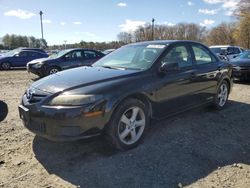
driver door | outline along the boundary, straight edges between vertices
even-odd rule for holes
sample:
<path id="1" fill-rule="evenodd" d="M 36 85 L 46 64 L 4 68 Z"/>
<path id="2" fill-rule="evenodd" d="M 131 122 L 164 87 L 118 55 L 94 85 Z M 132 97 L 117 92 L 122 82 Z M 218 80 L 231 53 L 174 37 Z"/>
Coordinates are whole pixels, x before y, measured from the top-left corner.
<path id="1" fill-rule="evenodd" d="M 70 52 L 64 56 L 64 61 L 61 66 L 63 70 L 66 69 L 72 68 L 76 67 L 81 66 L 81 62 L 84 57 L 83 56 L 83 51 L 81 50 L 75 50 Z"/>
<path id="2" fill-rule="evenodd" d="M 160 62 L 160 66 L 163 64 L 167 64 L 167 67 L 169 67 L 166 72 L 163 76 L 159 76 L 157 82 L 158 88 L 156 92 L 157 104 L 156 112 L 155 116 L 160 117 L 167 116 L 179 112 L 183 111 L 188 108 L 189 108 L 197 103 L 195 95 L 198 89 L 198 83 L 194 82 L 195 72 L 194 64 L 189 46 L 183 43 L 171 47 L 170 49 L 162 59 Z"/>

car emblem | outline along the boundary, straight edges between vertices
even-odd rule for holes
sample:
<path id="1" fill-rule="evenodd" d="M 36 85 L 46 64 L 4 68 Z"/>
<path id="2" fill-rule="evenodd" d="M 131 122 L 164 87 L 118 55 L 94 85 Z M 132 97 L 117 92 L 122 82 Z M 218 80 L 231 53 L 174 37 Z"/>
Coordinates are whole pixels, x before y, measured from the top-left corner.
<path id="1" fill-rule="evenodd" d="M 29 102 L 31 100 L 34 93 L 35 93 L 34 89 L 28 89 L 26 92 L 26 96 Z"/>

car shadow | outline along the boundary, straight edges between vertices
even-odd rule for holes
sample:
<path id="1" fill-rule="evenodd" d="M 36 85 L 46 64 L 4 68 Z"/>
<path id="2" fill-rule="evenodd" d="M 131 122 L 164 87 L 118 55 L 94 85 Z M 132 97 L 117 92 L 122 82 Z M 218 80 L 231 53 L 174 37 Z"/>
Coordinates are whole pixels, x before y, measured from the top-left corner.
<path id="1" fill-rule="evenodd" d="M 8 114 L 8 106 L 4 101 L 0 100 L 0 122 L 4 120 L 7 116 Z"/>
<path id="2" fill-rule="evenodd" d="M 215 111 L 211 108 L 198 108 L 161 121 L 152 121 L 144 142 L 136 148 L 132 150 L 124 152 L 117 152 L 110 149 L 101 138 L 97 138 L 90 140 L 65 143 L 59 143 L 51 142 L 36 136 L 33 141 L 33 150 L 36 158 L 47 171 L 50 174 L 54 174 L 74 185 L 79 185 L 82 187 L 176 187 L 179 182 L 185 185 L 189 185 L 206 176 L 221 167 L 238 163 L 250 164 L 250 128 L 249 124 L 250 118 L 250 105 L 234 101 L 229 101 L 226 108 L 220 111 Z"/>
<path id="3" fill-rule="evenodd" d="M 238 84 L 249 85 L 250 85 L 250 80 L 234 80 L 234 83 Z"/>
<path id="4" fill-rule="evenodd" d="M 0 69 L 0 71 L 21 71 L 26 70 L 26 67 L 12 67 L 11 69 L 7 70 Z"/>

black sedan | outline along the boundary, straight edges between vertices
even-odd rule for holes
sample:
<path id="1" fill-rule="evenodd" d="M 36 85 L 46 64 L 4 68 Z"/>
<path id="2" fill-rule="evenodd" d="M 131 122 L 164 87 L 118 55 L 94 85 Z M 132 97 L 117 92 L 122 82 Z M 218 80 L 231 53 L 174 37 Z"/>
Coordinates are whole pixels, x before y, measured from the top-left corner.
<path id="1" fill-rule="evenodd" d="M 202 104 L 211 103 L 218 109 L 222 109 L 226 104 L 230 90 L 232 86 L 232 68 L 230 64 L 221 61 L 205 46 L 199 43 L 190 41 L 152 41 L 127 45 L 102 58 L 90 67 L 82 67 L 61 72 L 47 77 L 33 83 L 22 97 L 22 101 L 19 107 L 20 116 L 25 126 L 31 131 L 38 135 L 51 140 L 72 140 L 91 137 L 103 133 L 110 144 L 116 148 L 124 150 L 133 148 L 141 141 L 152 117 L 158 119 L 184 111 Z"/>
<path id="2" fill-rule="evenodd" d="M 41 77 L 52 74 L 56 73 L 62 70 L 73 68 L 81 66 L 88 66 L 92 64 L 104 56 L 104 54 L 96 50 L 84 49 L 78 48 L 80 49 L 73 49 L 63 50 L 58 53 L 53 55 L 48 58 L 44 58 L 35 60 L 32 61 L 27 64 L 27 71 L 35 74 Z"/>
<path id="3" fill-rule="evenodd" d="M 231 62 L 233 66 L 233 76 L 238 79 L 245 80 L 249 80 L 250 78 L 250 51 L 246 51 L 241 54 L 241 55 L 236 58 L 232 60 L 231 61 Z"/>

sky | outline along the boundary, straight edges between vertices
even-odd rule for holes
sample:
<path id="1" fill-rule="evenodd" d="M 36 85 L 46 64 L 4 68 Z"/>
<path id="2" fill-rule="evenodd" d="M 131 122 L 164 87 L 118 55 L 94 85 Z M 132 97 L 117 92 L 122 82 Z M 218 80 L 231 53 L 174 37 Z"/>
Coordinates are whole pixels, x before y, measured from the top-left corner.
<path id="1" fill-rule="evenodd" d="M 192 22 L 208 28 L 214 27 L 222 22 L 228 22 L 233 20 L 232 12 L 234 11 L 239 0 L 120 0 L 41 0 L 0 0 L 0 21 L 1 25 L 0 34 L 0 38 L 6 34 L 16 34 L 29 36 L 33 36 L 37 38 L 41 38 L 40 20 L 39 11 L 42 10 L 44 14 L 43 15 L 44 37 L 49 45 L 68 43 L 74 43 L 82 41 L 107 42 L 117 40 L 117 34 L 120 32 L 132 32 L 138 27 L 146 23 L 150 23 L 153 17 L 155 20 L 155 24 L 163 24 L 171 26 L 181 22 L 189 23 Z"/>

